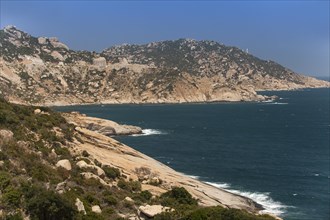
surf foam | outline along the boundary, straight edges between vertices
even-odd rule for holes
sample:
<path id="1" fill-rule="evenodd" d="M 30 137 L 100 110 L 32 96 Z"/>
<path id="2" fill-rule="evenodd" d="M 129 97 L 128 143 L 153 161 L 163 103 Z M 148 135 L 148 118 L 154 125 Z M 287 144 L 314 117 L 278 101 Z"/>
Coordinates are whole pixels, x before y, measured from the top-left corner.
<path id="1" fill-rule="evenodd" d="M 131 136 L 141 136 L 156 135 L 163 135 L 168 133 L 155 129 L 143 129 L 141 134 L 135 134 Z"/>
<path id="2" fill-rule="evenodd" d="M 283 215 L 288 207 L 288 206 L 285 205 L 277 201 L 275 201 L 270 197 L 270 193 L 266 192 L 265 193 L 255 192 L 242 191 L 230 188 L 230 184 L 225 183 L 221 183 L 205 182 L 208 184 L 225 190 L 229 192 L 249 198 L 263 206 L 264 210 L 261 211 L 262 214 L 273 214 L 279 216 Z"/>

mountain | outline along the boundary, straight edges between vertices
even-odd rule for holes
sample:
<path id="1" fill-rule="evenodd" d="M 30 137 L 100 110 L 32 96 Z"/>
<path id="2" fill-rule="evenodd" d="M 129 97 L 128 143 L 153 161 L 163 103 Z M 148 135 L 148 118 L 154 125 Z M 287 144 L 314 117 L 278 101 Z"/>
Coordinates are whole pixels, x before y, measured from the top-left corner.
<path id="1" fill-rule="evenodd" d="M 144 45 L 124 45 L 111 47 L 99 53 L 86 51 L 74 51 L 56 38 L 34 37 L 12 26 L 6 26 L 0 33 L 0 83 L 2 95 L 9 100 L 20 103 L 31 103 L 41 105 L 59 105 L 93 103 L 171 103 L 194 102 L 233 101 L 261 101 L 274 98 L 258 95 L 255 91 L 266 90 L 285 90 L 306 88 L 329 87 L 330 83 L 298 74 L 272 61 L 262 60 L 235 47 L 231 47 L 212 41 L 200 41 L 184 39 L 151 43 Z"/>

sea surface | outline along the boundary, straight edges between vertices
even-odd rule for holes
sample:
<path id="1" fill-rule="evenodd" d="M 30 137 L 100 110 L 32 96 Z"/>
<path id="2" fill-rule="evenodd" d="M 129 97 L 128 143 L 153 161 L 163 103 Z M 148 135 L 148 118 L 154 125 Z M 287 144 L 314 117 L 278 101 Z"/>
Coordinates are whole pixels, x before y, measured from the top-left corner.
<path id="1" fill-rule="evenodd" d="M 329 138 L 330 132 L 329 109 L 329 89 L 307 89 L 299 91 L 289 91 L 263 92 L 263 94 L 276 95 L 281 98 L 273 102 L 245 103 L 180 104 L 152 105 L 102 105 L 61 107 L 56 109 L 62 111 L 79 111 L 88 115 L 113 120 L 117 122 L 143 127 L 144 135 L 115 137 L 120 141 L 164 163 L 178 171 L 227 190 L 253 199 L 265 207 L 265 212 L 271 212 L 280 216 L 287 220 L 330 220 L 329 202 L 330 198 L 329 185 L 330 178 L 329 167 Z"/>

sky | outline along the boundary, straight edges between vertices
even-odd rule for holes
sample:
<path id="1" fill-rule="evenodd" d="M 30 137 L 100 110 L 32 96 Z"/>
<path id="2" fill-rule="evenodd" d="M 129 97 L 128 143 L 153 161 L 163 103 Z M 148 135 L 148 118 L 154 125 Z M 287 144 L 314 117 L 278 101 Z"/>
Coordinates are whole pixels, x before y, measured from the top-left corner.
<path id="1" fill-rule="evenodd" d="M 80 50 L 100 51 L 111 46 L 126 43 L 142 44 L 157 41 L 185 38 L 200 40 L 214 40 L 226 45 L 239 47 L 262 59 L 274 61 L 299 73 L 315 76 L 329 76 L 329 0 L 317 1 L 221 1 L 54 1 L 29 1 L 1 0 L 1 6 L 0 25 L 1 29 L 8 25 L 14 25 L 18 28 L 34 36 L 58 37 L 60 41 L 68 45 L 71 49 Z"/>

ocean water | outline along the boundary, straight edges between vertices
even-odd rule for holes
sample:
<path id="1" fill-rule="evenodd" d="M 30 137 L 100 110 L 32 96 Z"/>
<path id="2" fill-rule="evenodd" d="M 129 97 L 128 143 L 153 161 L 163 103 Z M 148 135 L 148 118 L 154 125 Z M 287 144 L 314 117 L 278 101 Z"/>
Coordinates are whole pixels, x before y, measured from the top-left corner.
<path id="1" fill-rule="evenodd" d="M 61 107 L 55 109 L 63 111 L 79 111 L 88 115 L 109 119 L 122 123 L 136 125 L 143 128 L 144 134 L 140 135 L 115 137 L 120 141 L 164 163 L 178 171 L 199 179 L 215 186 L 227 189 L 228 191 L 254 199 L 265 207 L 265 212 L 269 212 L 279 215 L 287 220 L 325 220 L 330 219 L 329 202 L 330 198 L 329 185 L 330 180 L 329 163 L 329 138 L 330 132 L 329 109 L 329 89 L 308 89 L 299 91 L 264 92 L 264 94 L 275 94 L 281 98 L 274 102 L 252 103 L 175 104 L 169 105 L 105 105 Z"/>

